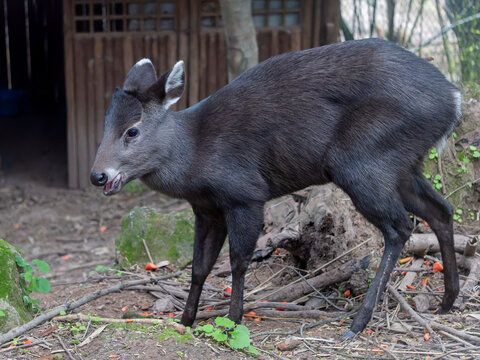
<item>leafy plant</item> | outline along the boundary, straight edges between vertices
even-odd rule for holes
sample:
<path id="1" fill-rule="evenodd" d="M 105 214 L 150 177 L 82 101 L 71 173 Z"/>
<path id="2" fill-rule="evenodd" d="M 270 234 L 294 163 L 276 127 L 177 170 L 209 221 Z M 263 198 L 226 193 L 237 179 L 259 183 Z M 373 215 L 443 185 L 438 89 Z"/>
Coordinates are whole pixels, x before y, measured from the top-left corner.
<path id="1" fill-rule="evenodd" d="M 437 173 L 433 179 L 433 183 L 436 190 L 440 190 L 443 186 L 441 180 L 441 175 Z"/>
<path id="2" fill-rule="evenodd" d="M 1 310 L 0 311 L 0 317 L 2 317 L 6 316 L 5 312 Z"/>
<path id="3" fill-rule="evenodd" d="M 439 155 L 437 150 L 435 147 L 431 149 L 429 155 L 429 159 L 434 160 L 435 163 L 439 162 L 438 161 L 438 155 Z"/>
<path id="4" fill-rule="evenodd" d="M 35 275 L 39 272 L 44 274 L 49 272 L 50 268 L 49 264 L 44 261 L 37 259 L 32 260 L 32 265 L 27 263 L 25 259 L 21 255 L 15 256 L 15 260 L 18 266 L 23 268 L 24 272 L 20 276 L 27 283 L 26 293 L 23 297 L 23 301 L 28 308 L 34 308 L 39 310 L 38 303 L 39 305 L 39 300 L 33 299 L 29 297 L 32 292 L 44 293 L 48 293 L 50 290 L 50 284 L 48 280 L 44 277 L 39 276 Z"/>
<path id="5" fill-rule="evenodd" d="M 454 214 L 453 217 L 454 221 L 456 221 L 460 223 L 464 222 L 463 221 L 462 218 L 463 210 L 461 209 L 457 209 Z"/>
<path id="6" fill-rule="evenodd" d="M 195 329 L 195 334 L 199 334 L 202 333 L 220 343 L 224 343 L 236 350 L 242 350 L 254 355 L 259 355 L 259 353 L 250 343 L 250 333 L 248 328 L 244 325 L 236 324 L 230 319 L 223 317 L 216 317 L 214 324 L 206 324 Z"/>

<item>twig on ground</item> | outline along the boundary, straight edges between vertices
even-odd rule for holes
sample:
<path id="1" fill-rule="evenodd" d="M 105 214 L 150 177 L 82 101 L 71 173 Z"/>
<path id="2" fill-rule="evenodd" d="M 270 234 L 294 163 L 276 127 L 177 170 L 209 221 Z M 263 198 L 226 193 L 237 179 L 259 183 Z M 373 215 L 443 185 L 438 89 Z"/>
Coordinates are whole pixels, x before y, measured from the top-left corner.
<path id="1" fill-rule="evenodd" d="M 352 315 L 357 311 L 356 310 L 337 316 L 337 317 L 308 324 L 304 325 L 300 328 L 295 329 L 293 330 L 280 332 L 276 331 L 270 331 L 262 332 L 254 334 L 251 335 L 251 338 L 260 336 L 275 335 L 292 335 L 300 331 L 301 328 L 304 329 L 309 329 L 329 323 L 344 319 L 345 318 Z"/>
<path id="2" fill-rule="evenodd" d="M 69 350 L 65 345 L 62 340 L 58 335 L 54 334 L 55 338 L 56 337 L 60 344 L 63 349 L 69 358 L 71 360 L 75 360 L 73 356 L 71 355 Z"/>
<path id="3" fill-rule="evenodd" d="M 152 258 L 148 247 L 146 242 L 142 237 L 142 241 L 148 257 L 150 261 L 150 262 L 154 264 L 154 262 Z"/>
<path id="4" fill-rule="evenodd" d="M 57 308 L 43 314 L 35 318 L 29 322 L 6 333 L 0 335 L 0 345 L 34 328 L 44 322 L 53 318 L 58 315 L 63 311 L 70 311 L 98 298 L 114 292 L 117 292 L 129 287 L 144 284 L 178 276 L 183 272 L 179 271 L 168 275 L 158 277 L 139 280 L 124 283 L 120 283 L 102 290 L 97 290 L 73 302 L 68 302 Z"/>
<path id="5" fill-rule="evenodd" d="M 128 319 L 112 318 L 108 318 L 98 317 L 95 322 L 108 323 L 132 323 L 153 324 L 157 325 L 158 324 L 174 327 L 180 331 L 185 331 L 184 326 L 174 321 L 164 319 L 146 318 L 136 318 Z M 82 314 L 66 314 L 68 315 L 54 317 L 52 320 L 57 321 L 72 321 L 77 320 L 84 321 L 88 321 L 89 319 L 88 315 Z"/>
<path id="6" fill-rule="evenodd" d="M 465 184 L 457 188 L 448 194 L 443 198 L 447 199 L 448 198 L 456 192 L 462 189 L 467 186 L 472 185 L 480 181 L 480 178 L 478 178 L 471 182 L 468 182 Z M 476 15 L 480 15 L 480 12 L 479 14 Z"/>
<path id="7" fill-rule="evenodd" d="M 79 348 L 84 346 L 88 344 L 93 341 L 96 337 L 100 335 L 103 331 L 109 324 L 105 324 L 98 328 L 83 341 L 78 346 Z"/>
<path id="8" fill-rule="evenodd" d="M 399 302 L 404 309 L 421 325 L 426 328 L 432 334 L 432 327 L 439 330 L 442 330 L 460 338 L 468 342 L 473 343 L 480 345 L 480 337 L 470 335 L 434 321 L 428 321 L 424 319 L 414 311 L 403 297 L 389 284 L 387 287 L 389 291 Z"/>

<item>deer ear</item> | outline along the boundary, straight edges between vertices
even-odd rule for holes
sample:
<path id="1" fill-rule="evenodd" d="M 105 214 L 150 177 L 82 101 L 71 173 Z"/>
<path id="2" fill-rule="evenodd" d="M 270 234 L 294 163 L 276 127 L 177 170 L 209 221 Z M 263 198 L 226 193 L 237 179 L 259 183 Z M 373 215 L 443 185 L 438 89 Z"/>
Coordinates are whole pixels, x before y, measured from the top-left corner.
<path id="1" fill-rule="evenodd" d="M 132 67 L 127 76 L 123 86 L 123 90 L 128 91 L 140 91 L 148 88 L 153 85 L 156 81 L 156 76 L 154 67 L 152 63 L 149 59 L 144 58 L 139 61 Z"/>
<path id="2" fill-rule="evenodd" d="M 161 75 L 157 82 L 149 90 L 154 93 L 157 98 L 162 101 L 164 108 L 167 109 L 177 102 L 183 94 L 185 86 L 185 80 L 184 61 L 178 61 L 170 71 Z"/>

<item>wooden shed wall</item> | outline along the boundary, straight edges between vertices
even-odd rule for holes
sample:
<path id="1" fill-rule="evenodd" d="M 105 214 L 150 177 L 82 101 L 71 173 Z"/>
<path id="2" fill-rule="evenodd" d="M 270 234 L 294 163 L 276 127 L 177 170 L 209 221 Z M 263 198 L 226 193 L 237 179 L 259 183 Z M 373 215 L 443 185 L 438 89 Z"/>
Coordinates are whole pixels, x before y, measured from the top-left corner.
<path id="1" fill-rule="evenodd" d="M 226 44 L 223 28 L 204 28 L 200 26 L 200 0 L 176 0 L 175 30 L 164 30 L 157 32 L 104 32 L 80 33 L 75 31 L 75 16 L 74 12 L 75 0 L 63 0 L 64 13 L 65 76 L 67 99 L 68 164 L 69 186 L 73 188 L 85 187 L 88 183 L 90 169 L 93 163 L 96 151 L 103 135 L 104 114 L 109 104 L 115 86 L 121 86 L 127 73 L 136 61 L 144 57 L 150 58 L 154 64 L 158 74 L 167 71 L 180 59 L 185 61 L 187 76 L 187 87 L 184 95 L 176 106 L 177 110 L 194 104 L 227 83 Z M 271 27 L 257 28 L 260 61 L 280 53 L 313 47 L 337 41 L 339 5 L 337 0 L 301 0 L 300 25 L 285 27 Z"/>

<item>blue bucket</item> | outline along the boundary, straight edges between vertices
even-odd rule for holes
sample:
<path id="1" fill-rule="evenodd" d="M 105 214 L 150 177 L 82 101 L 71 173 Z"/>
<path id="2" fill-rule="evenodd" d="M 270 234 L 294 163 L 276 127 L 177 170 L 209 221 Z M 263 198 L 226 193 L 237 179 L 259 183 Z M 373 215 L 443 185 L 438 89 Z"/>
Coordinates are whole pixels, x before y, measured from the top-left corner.
<path id="1" fill-rule="evenodd" d="M 0 117 L 14 117 L 20 115 L 26 107 L 27 92 L 24 89 L 14 90 L 4 88 L 0 88 Z"/>

